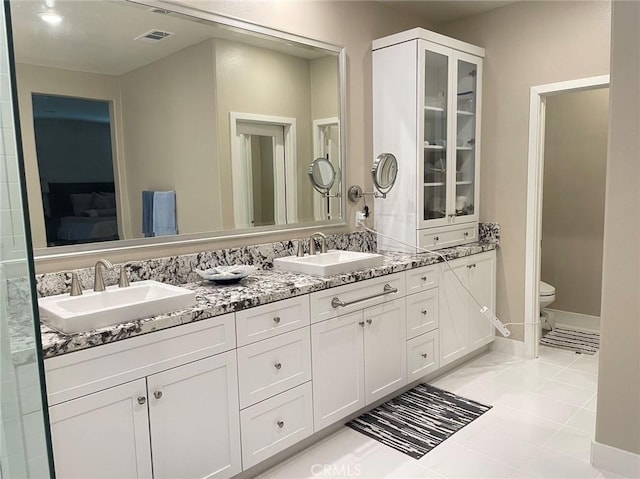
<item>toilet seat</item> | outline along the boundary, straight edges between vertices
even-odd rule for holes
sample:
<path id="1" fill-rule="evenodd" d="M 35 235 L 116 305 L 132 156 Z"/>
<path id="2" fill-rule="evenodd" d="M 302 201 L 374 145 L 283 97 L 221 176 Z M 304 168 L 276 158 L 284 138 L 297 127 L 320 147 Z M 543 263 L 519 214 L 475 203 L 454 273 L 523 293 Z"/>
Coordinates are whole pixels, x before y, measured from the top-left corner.
<path id="1" fill-rule="evenodd" d="M 554 296 L 555 294 L 555 288 L 552 286 L 542 281 L 540 281 L 539 288 L 539 293 L 541 297 Z"/>

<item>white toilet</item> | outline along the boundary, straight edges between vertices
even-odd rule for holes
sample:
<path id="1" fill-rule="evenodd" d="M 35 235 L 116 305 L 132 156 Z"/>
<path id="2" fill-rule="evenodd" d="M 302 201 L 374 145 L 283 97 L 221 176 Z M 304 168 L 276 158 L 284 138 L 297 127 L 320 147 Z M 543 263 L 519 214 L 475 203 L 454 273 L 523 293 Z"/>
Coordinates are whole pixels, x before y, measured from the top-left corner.
<path id="1" fill-rule="evenodd" d="M 552 286 L 540 280 L 539 287 L 539 293 L 540 309 L 541 311 L 555 301 L 555 288 Z"/>
<path id="2" fill-rule="evenodd" d="M 541 330 L 540 332 L 542 335 L 542 330 L 553 330 L 555 322 L 553 315 L 550 311 L 545 311 L 544 308 L 545 308 L 555 301 L 555 288 L 547 283 L 540 281 L 539 286 L 540 319 L 540 326 Z"/>

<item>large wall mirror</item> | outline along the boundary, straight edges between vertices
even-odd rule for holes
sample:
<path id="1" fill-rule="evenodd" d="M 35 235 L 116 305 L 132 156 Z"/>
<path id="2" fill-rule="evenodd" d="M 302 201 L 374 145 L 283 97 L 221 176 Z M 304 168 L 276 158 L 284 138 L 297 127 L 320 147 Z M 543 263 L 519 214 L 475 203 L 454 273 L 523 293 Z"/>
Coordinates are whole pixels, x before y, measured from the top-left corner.
<path id="1" fill-rule="evenodd" d="M 330 159 L 338 172 L 344 171 L 344 48 L 164 2 L 96 1 L 62 0 L 10 1 L 18 99 L 34 249 L 37 256 L 248 233 L 343 222 L 344 180 L 340 174 L 331 191 L 340 199 L 326 202 L 312 186 L 307 173 L 309 164 L 320 156 Z"/>

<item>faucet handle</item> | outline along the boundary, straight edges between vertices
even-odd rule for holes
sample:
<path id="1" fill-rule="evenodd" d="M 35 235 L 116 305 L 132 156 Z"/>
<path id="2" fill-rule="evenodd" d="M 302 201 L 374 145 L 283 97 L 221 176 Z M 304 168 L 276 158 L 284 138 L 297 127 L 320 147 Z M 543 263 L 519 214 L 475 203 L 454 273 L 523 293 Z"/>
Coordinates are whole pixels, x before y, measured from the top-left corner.
<path id="1" fill-rule="evenodd" d="M 304 243 L 302 239 L 298 239 L 297 242 L 296 256 L 301 257 L 305 256 L 304 255 Z"/>
<path id="2" fill-rule="evenodd" d="M 127 274 L 126 267 L 131 263 L 125 263 L 120 266 L 118 286 L 121 288 L 128 287 L 130 286 L 130 282 Z"/>
<path id="3" fill-rule="evenodd" d="M 78 296 L 83 294 L 82 287 L 81 289 L 80 283 L 77 272 L 73 271 L 71 271 L 71 279 L 70 296 Z"/>

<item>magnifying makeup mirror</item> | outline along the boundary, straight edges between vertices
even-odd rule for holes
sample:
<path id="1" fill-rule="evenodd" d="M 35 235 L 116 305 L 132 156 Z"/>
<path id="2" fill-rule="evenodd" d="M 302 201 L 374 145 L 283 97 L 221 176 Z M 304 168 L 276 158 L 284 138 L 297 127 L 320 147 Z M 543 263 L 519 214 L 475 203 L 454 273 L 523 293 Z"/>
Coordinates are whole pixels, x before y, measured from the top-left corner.
<path id="1" fill-rule="evenodd" d="M 329 196 L 329 191 L 333 186 L 337 177 L 337 173 L 332 163 L 327 158 L 321 157 L 314 160 L 310 165 L 308 171 L 309 176 L 314 189 L 326 197 Z"/>
<path id="2" fill-rule="evenodd" d="M 351 202 L 356 202 L 365 195 L 371 195 L 377 198 L 386 198 L 387 193 L 391 190 L 394 185 L 397 178 L 398 168 L 398 163 L 396 157 L 390 153 L 381 153 L 375 158 L 371 172 L 374 185 L 377 191 L 371 192 L 364 192 L 360 186 L 356 185 L 351 186 L 348 191 L 348 197 Z"/>

